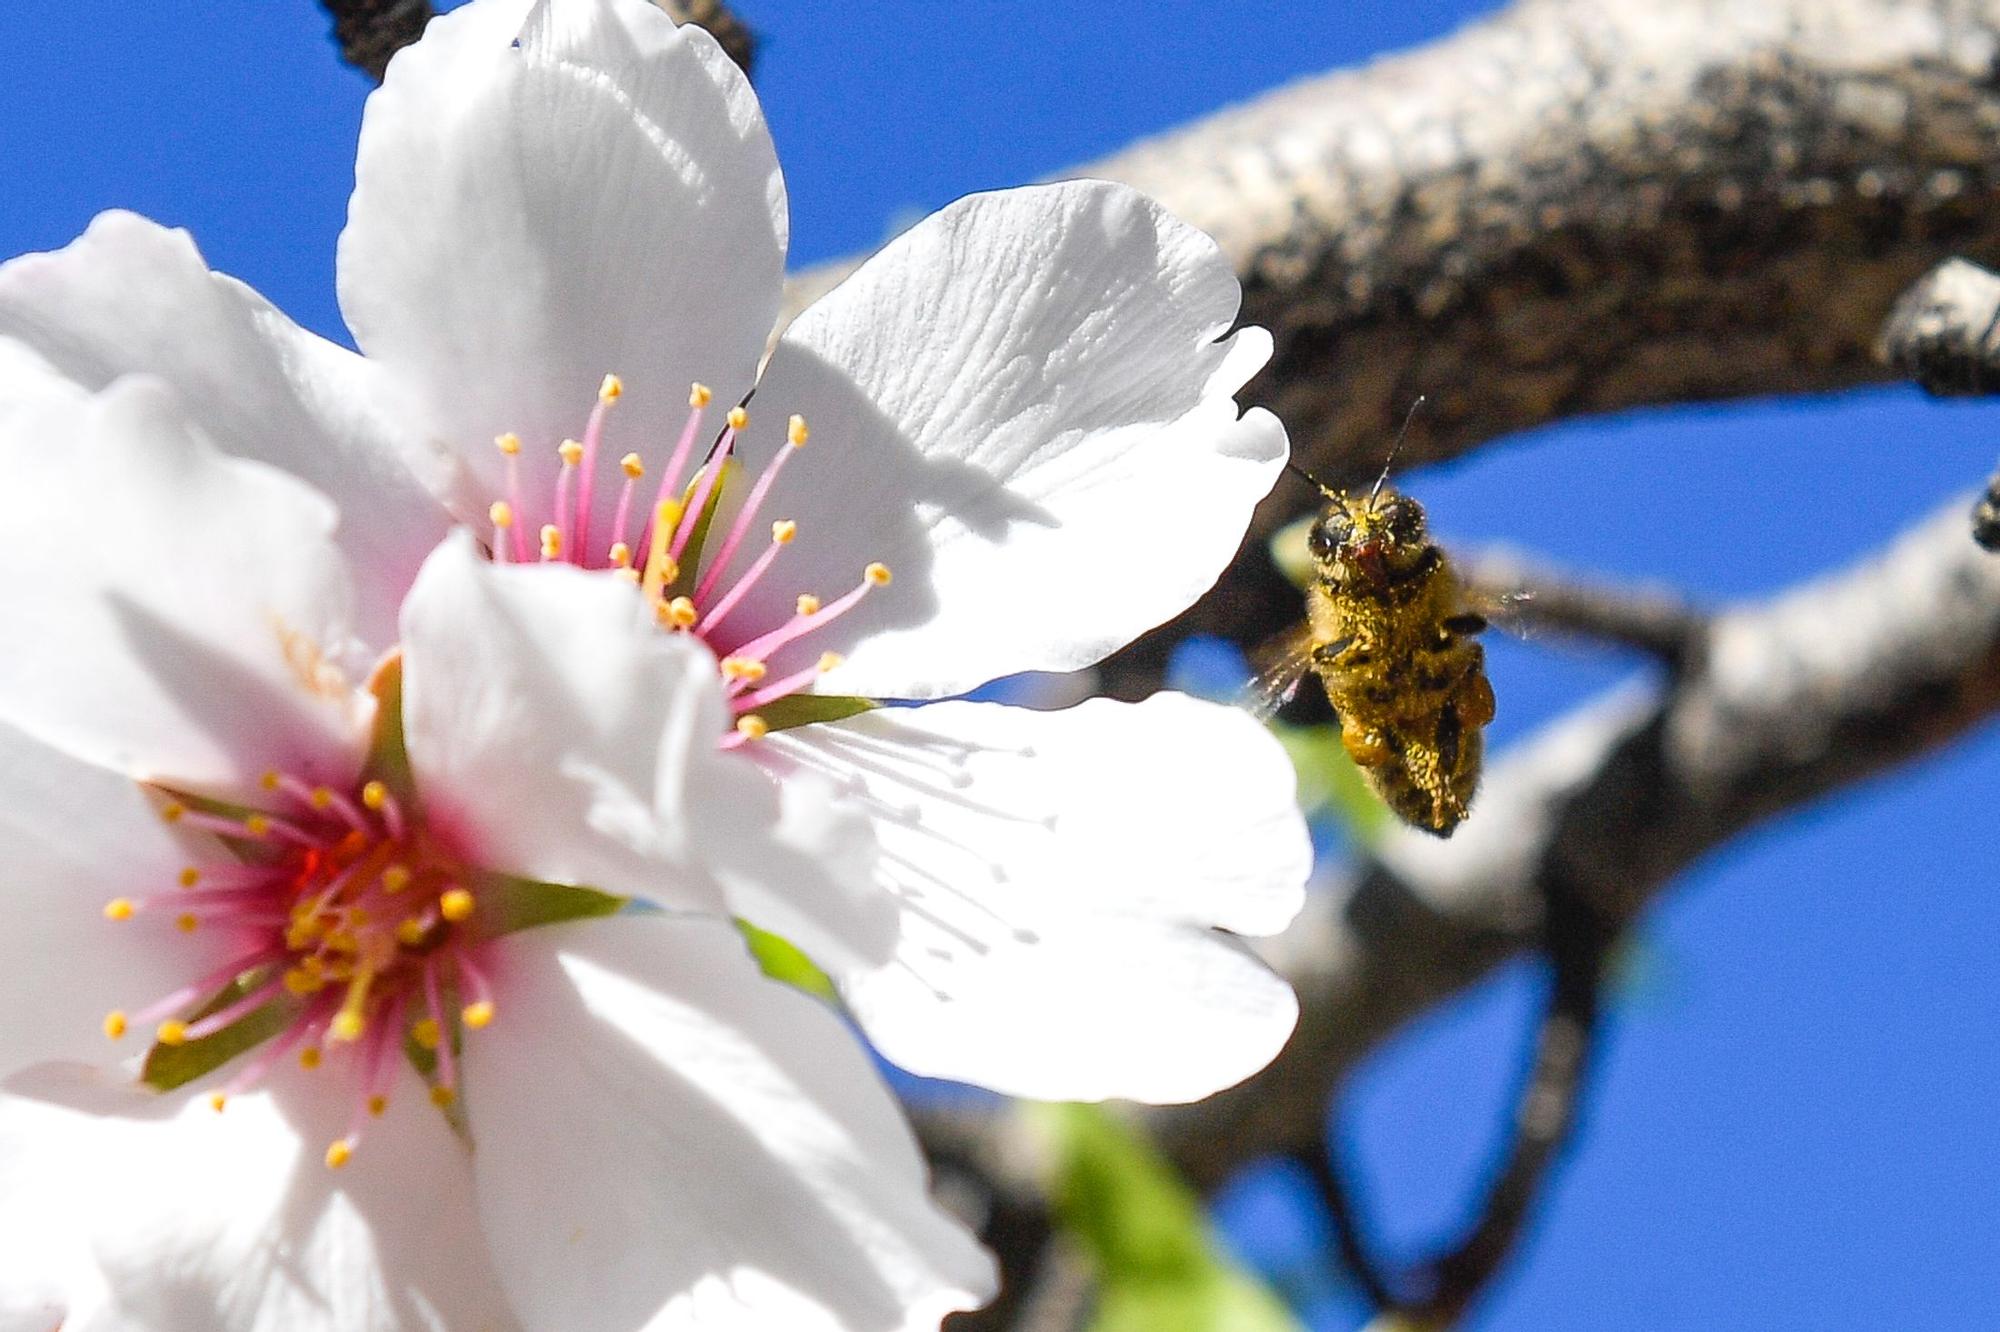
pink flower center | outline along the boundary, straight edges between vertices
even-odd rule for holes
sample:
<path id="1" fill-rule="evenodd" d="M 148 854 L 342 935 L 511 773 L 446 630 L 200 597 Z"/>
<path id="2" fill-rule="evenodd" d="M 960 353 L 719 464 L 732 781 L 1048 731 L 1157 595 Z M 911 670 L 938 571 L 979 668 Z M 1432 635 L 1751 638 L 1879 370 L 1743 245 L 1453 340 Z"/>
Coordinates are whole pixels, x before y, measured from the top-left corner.
<path id="1" fill-rule="evenodd" d="M 229 1097 L 259 1086 L 279 1061 L 294 1053 L 307 1070 L 334 1059 L 348 1066 L 357 1089 L 353 1125 L 326 1150 L 327 1165 L 338 1168 L 349 1160 L 369 1119 L 385 1113 L 398 1059 L 408 1055 L 426 1075 L 433 1104 L 447 1110 L 458 1098 L 457 1047 L 465 1031 L 485 1027 L 495 1015 L 491 990 L 474 957 L 483 934 L 464 866 L 402 808 L 382 782 L 369 781 L 351 796 L 274 772 L 262 779 L 272 807 L 246 810 L 173 797 L 160 808 L 167 822 L 212 834 L 230 856 L 182 870 L 175 886 L 144 897 L 113 899 L 103 910 L 114 922 L 164 916 L 183 932 L 219 930 L 241 943 L 228 962 L 195 981 L 132 1012 L 114 1011 L 104 1021 L 106 1035 L 117 1040 L 132 1026 L 151 1026 L 156 1044 L 147 1059 L 149 1081 L 161 1060 L 192 1059 L 194 1068 L 218 1067 L 252 1045 L 257 1051 L 209 1100 L 221 1112 Z"/>
<path id="2" fill-rule="evenodd" d="M 607 374 L 580 440 L 567 438 L 555 448 L 559 467 L 552 512 L 537 528 L 525 507 L 519 469 L 523 443 L 514 433 L 495 440 L 506 460 L 508 497 L 491 504 L 492 550 L 497 560 L 560 562 L 612 572 L 640 586 L 664 629 L 697 636 L 714 652 L 736 720 L 721 742 L 725 748 L 763 737 L 770 729 L 757 710 L 806 688 L 842 661 L 837 653 L 823 652 L 805 668 L 774 675 L 773 657 L 833 622 L 892 577 L 881 562 L 867 565 L 858 584 L 828 603 L 808 592 L 796 596 L 791 617 L 755 633 L 744 630 L 730 619 L 796 538 L 799 525 L 783 518 L 769 523 L 769 542 L 738 576 L 728 576 L 789 458 L 807 443 L 805 418 L 791 416 L 786 441 L 753 483 L 743 504 L 718 539 L 706 529 L 718 507 L 734 448 L 750 417 L 743 405 L 732 408 L 701 463 L 684 482 L 712 398 L 709 388 L 696 383 L 689 394 L 690 414 L 653 484 L 647 485 L 648 464 L 635 452 L 618 460 L 621 487 L 610 532 L 592 531 L 592 513 L 607 416 L 624 391 L 619 377 Z"/>

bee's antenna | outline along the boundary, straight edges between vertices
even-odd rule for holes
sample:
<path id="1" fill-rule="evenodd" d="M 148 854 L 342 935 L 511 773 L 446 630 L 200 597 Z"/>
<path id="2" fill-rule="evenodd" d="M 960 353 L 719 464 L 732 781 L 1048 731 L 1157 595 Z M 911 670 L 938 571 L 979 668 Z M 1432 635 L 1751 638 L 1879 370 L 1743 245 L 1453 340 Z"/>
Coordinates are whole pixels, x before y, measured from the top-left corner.
<path id="1" fill-rule="evenodd" d="M 1285 464 L 1285 469 L 1311 484 L 1324 494 L 1331 493 L 1331 489 L 1311 473 L 1288 458 Z"/>
<path id="2" fill-rule="evenodd" d="M 1406 437 L 1410 425 L 1418 411 L 1427 401 L 1426 395 L 1419 394 L 1410 406 L 1386 459 L 1383 468 L 1368 497 L 1368 508 L 1372 511 L 1377 497 L 1387 479 L 1394 461 Z"/>

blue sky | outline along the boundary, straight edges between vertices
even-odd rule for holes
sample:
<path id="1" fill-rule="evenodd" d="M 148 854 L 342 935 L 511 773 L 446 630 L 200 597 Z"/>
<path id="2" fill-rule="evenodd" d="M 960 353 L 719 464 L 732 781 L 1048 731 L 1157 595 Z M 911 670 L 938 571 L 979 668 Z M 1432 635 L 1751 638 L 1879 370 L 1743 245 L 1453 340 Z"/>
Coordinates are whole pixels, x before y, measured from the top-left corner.
<path id="1" fill-rule="evenodd" d="M 1639 977 L 1621 999 L 1581 1138 L 1521 1262 L 1472 1325 L 1484 1332 L 2000 1326 L 2000 1033 L 1999 906 L 1989 852 L 2000 740 L 1990 729 L 1944 755 L 1754 834 L 1700 865 L 1644 923 Z M 1289 79 L 1438 36 L 1484 6 L 1428 0 L 1389 5 L 1108 0 L 1086 7 L 892 1 L 848 7 L 836 24 L 823 0 L 740 0 L 767 40 L 759 80 L 791 185 L 797 258 L 808 262 L 871 244 L 914 210 L 1039 176 Z M 331 274 L 366 80 L 338 63 L 310 0 L 235 5 L 79 0 L 66 6 L 8 5 L 0 21 L 11 76 L 0 85 L 0 255 L 64 244 L 98 209 L 122 205 L 191 229 L 213 265 L 245 278 L 310 327 L 341 338 Z M 1899 389 L 1827 399 L 1650 413 L 1541 431 L 1409 482 L 1449 538 L 1509 541 L 1577 566 L 1667 580 L 1710 602 L 1761 594 L 1855 557 L 1983 476 L 1994 460 L 2000 415 L 1984 405 L 1940 407 Z M 1414 1253 L 1456 1220 L 1499 1121 L 1529 1012 L 1529 979 L 1515 973 L 1434 1016 L 1367 1066 L 1340 1122 L 1361 1153 L 1391 1247 Z M 1503 744 L 1636 668 L 1622 657 L 1503 642 L 1492 649 Z M 1224 1210 L 1246 1254 L 1286 1265 L 1288 1180 L 1269 1173 L 1234 1190 Z M 1318 1326 L 1353 1327 L 1353 1306 L 1321 1291 Z M 1323 1277 L 1291 1270 L 1295 1287 L 1323 1289 Z"/>

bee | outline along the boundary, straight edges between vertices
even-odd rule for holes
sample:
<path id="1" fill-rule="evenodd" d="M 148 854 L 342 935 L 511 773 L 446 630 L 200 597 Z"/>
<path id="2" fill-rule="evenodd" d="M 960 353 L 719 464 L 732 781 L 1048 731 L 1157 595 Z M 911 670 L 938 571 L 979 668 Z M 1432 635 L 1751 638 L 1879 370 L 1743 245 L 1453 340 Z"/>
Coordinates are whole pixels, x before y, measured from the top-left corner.
<path id="1" fill-rule="evenodd" d="M 1255 684 L 1253 706 L 1266 716 L 1290 698 L 1308 670 L 1318 675 L 1339 721 L 1343 747 L 1384 802 L 1405 822 L 1444 838 L 1465 818 L 1480 777 L 1483 753 L 1482 730 L 1494 717 L 1495 702 L 1477 635 L 1487 627 L 1444 551 L 1428 535 L 1426 514 L 1417 501 L 1386 486 L 1387 465 L 1366 497 L 1351 495 L 1313 480 L 1325 499 L 1306 541 L 1312 562 L 1304 623 L 1272 643 L 1261 657 L 1268 665 Z"/>

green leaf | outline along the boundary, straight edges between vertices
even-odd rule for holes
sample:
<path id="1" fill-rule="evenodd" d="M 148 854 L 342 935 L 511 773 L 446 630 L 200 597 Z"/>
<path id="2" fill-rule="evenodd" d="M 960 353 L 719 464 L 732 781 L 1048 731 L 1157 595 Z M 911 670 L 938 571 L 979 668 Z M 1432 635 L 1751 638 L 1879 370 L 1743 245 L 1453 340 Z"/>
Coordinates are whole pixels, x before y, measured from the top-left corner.
<path id="1" fill-rule="evenodd" d="M 689 539 L 679 556 L 679 576 L 661 592 L 662 602 L 693 593 L 702 554 L 714 519 L 726 491 L 743 474 L 741 464 L 732 457 L 724 461 L 721 475 L 711 491 L 691 531 Z M 702 473 L 698 471 L 683 493 L 683 506 L 690 504 L 701 481 Z"/>
<path id="2" fill-rule="evenodd" d="M 542 882 L 484 871 L 471 877 L 481 931 L 489 938 L 543 925 L 615 915 L 627 906 L 629 899 L 585 887 Z"/>
<path id="3" fill-rule="evenodd" d="M 1094 1261 L 1099 1283 L 1099 1304 L 1089 1332 L 1299 1332 L 1299 1323 L 1267 1287 L 1237 1266 L 1216 1244 L 1195 1194 L 1134 1125 L 1100 1105 L 1023 1105 L 1049 1143 L 1053 1174 L 1050 1191 L 1061 1225 Z"/>
<path id="4" fill-rule="evenodd" d="M 739 919 L 734 922 L 744 937 L 754 958 L 766 976 L 830 1002 L 838 1002 L 837 993 L 831 980 L 802 951 L 785 939 Z"/>
<path id="5" fill-rule="evenodd" d="M 1298 801 L 1308 815 L 1324 812 L 1337 819 L 1360 845 L 1372 845 L 1394 821 L 1394 815 L 1371 789 L 1362 773 L 1345 751 L 1338 725 L 1301 727 L 1272 722 L 1271 729 L 1291 757 L 1299 782 Z"/>
<path id="6" fill-rule="evenodd" d="M 857 697 L 796 693 L 776 700 L 757 709 L 757 714 L 775 731 L 814 723 L 838 721 L 878 707 L 873 700 Z"/>
<path id="7" fill-rule="evenodd" d="M 284 1030 L 296 1014 L 296 1005 L 279 996 L 213 1035 L 174 1046 L 155 1043 L 147 1052 L 141 1070 L 141 1082 L 160 1091 L 170 1091 L 202 1077 Z M 240 999 L 268 977 L 268 972 L 238 978 L 199 1008 L 189 1021 L 205 1017 Z"/>

